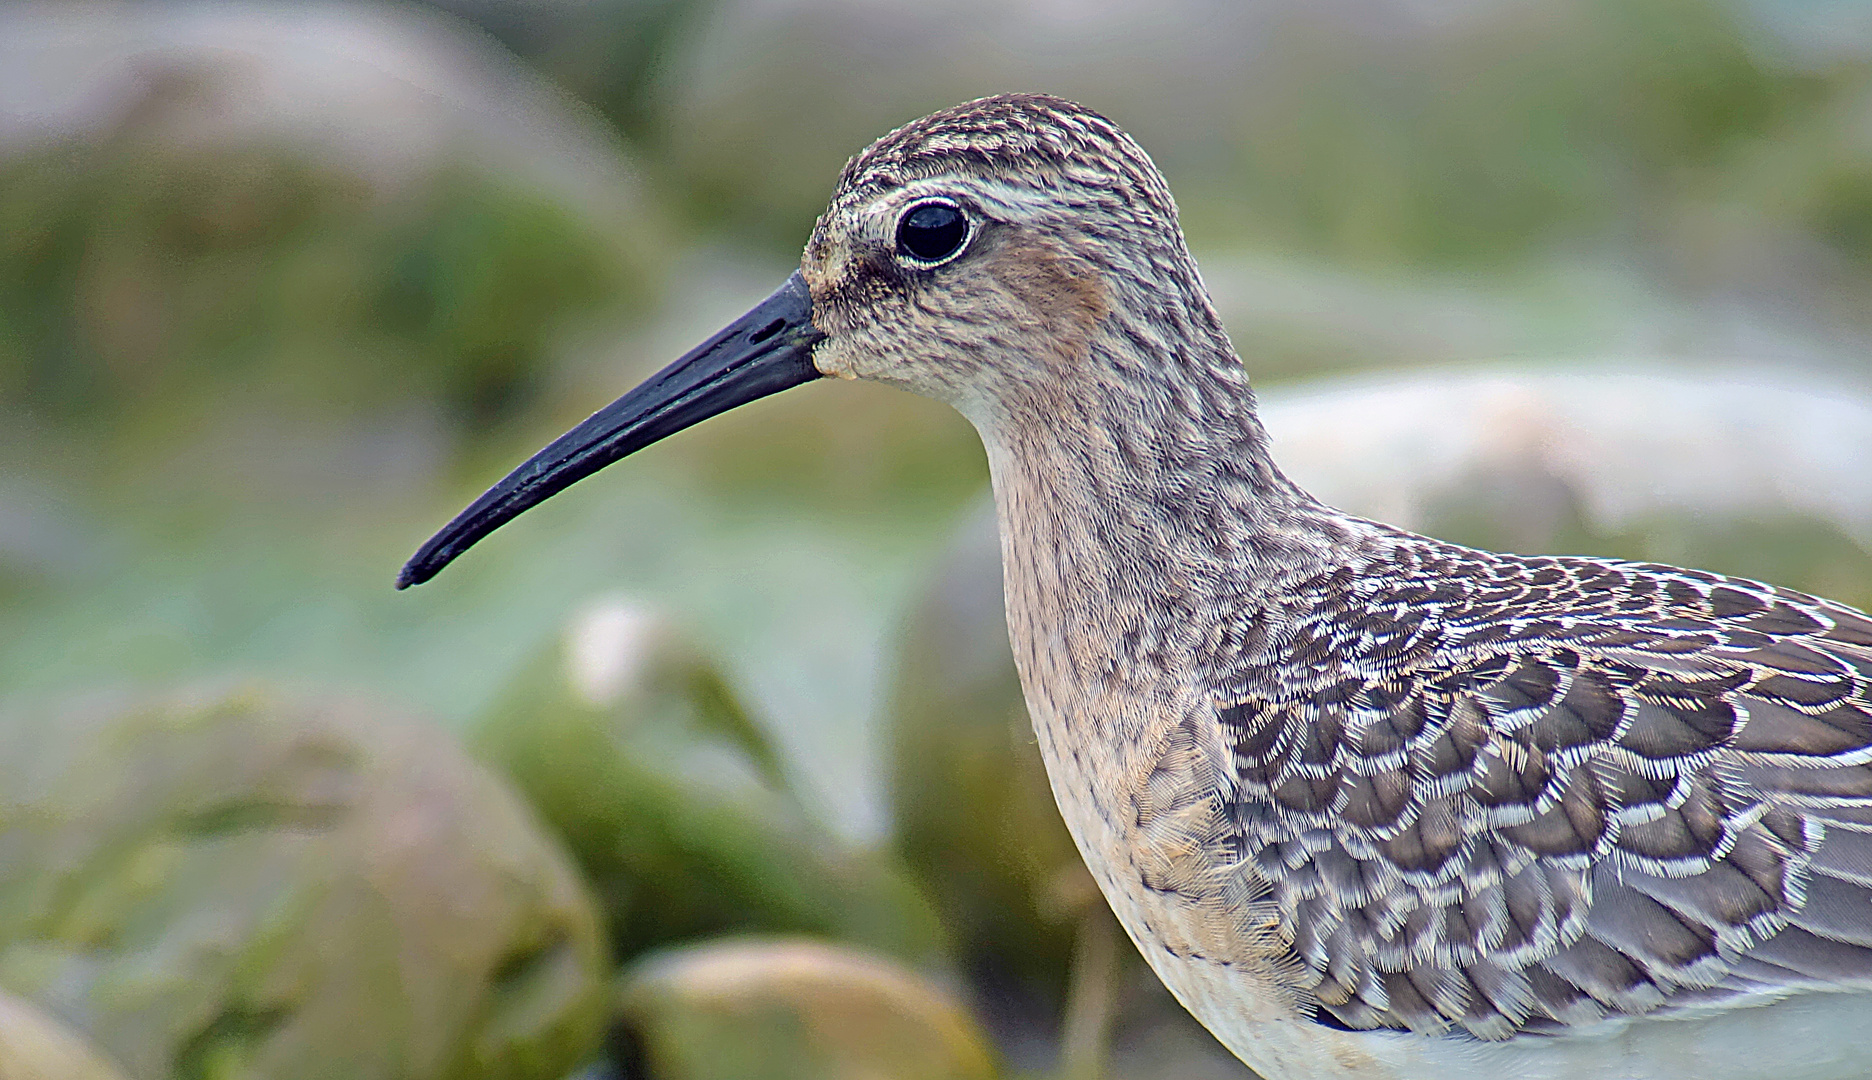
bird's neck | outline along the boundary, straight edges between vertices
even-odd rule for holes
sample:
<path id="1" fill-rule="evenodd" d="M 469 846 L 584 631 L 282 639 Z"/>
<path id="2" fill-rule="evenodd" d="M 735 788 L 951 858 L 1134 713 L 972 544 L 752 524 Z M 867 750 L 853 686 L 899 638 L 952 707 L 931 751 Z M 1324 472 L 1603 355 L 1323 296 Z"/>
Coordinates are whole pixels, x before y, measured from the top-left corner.
<path id="1" fill-rule="evenodd" d="M 1279 605 L 1282 591 L 1324 569 L 1346 538 L 1342 518 L 1305 495 L 1276 469 L 1240 364 L 1213 314 L 1166 333 L 1160 322 L 1129 325 L 1114 319 L 1091 340 L 1073 378 L 1048 384 L 1045 399 L 1006 401 L 989 422 L 977 421 L 987 446 L 1000 524 L 1010 619 L 1017 652 L 1052 642 L 1078 679 L 1110 679 L 1123 670 L 1141 677 L 1198 659 L 1192 654 L 1215 645 L 1219 626 Z"/>

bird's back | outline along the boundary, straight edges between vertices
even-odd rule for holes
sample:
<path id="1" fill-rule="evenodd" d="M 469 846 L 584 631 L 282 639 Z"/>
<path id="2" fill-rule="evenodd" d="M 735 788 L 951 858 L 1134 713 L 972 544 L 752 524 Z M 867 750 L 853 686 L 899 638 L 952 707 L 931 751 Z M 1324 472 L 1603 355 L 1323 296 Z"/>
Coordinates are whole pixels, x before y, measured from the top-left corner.
<path id="1" fill-rule="evenodd" d="M 1219 636 L 1208 675 L 1221 754 L 1213 814 L 1163 850 L 1203 850 L 1210 873 L 1163 871 L 1145 889 L 1189 900 L 1191 916 L 1215 920 L 1221 895 L 1249 952 L 1285 952 L 1297 1012 L 1358 1045 L 1503 1062 L 1568 1061 L 1579 1044 L 1680 1022 L 1697 1026 L 1800 995 L 1871 1018 L 1872 992 L 1872 619 L 1847 607 L 1756 582 L 1644 563 L 1486 553 L 1371 525 L 1331 562 Z M 1631 1076 L 1676 1075 L 1639 1053 Z"/>

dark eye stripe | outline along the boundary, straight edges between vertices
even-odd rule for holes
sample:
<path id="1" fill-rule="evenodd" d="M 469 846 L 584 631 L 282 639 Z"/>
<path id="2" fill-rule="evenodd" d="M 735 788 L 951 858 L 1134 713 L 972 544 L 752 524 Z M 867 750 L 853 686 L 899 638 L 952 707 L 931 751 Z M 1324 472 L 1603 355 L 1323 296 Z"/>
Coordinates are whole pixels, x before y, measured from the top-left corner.
<path id="1" fill-rule="evenodd" d="M 899 220 L 896 240 L 899 253 L 922 264 L 936 264 L 954 257 L 966 242 L 969 230 L 967 218 L 958 206 L 946 201 L 928 201 L 913 206 Z"/>

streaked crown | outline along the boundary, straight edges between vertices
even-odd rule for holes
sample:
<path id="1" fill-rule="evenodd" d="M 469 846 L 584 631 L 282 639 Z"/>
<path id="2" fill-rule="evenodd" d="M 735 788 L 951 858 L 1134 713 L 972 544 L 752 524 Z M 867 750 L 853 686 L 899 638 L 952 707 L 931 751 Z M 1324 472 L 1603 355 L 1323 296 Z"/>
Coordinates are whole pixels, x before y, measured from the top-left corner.
<path id="1" fill-rule="evenodd" d="M 1169 188 L 1152 160 L 1136 141 L 1110 121 L 1081 105 L 1044 94 L 1010 94 L 982 98 L 941 110 L 888 133 L 849 161 L 838 180 L 833 205 L 865 198 L 919 180 L 956 172 L 1031 189 L 1100 188 L 1150 211 L 1160 223 L 1174 221 L 1177 214 Z"/>

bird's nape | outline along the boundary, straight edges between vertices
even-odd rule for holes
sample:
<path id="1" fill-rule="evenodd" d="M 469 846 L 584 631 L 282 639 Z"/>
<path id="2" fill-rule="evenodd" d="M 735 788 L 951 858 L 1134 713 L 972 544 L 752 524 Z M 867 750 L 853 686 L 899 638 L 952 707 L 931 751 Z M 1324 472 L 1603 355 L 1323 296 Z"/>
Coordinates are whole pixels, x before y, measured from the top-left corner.
<path id="1" fill-rule="evenodd" d="M 716 334 L 547 446 L 494 485 L 423 545 L 405 565 L 396 580 L 399 589 L 423 583 L 480 540 L 520 514 L 581 479 L 649 445 L 725 411 L 821 377 L 811 358 L 812 347 L 825 336 L 813 324 L 811 298 L 797 270 L 776 292 Z"/>

